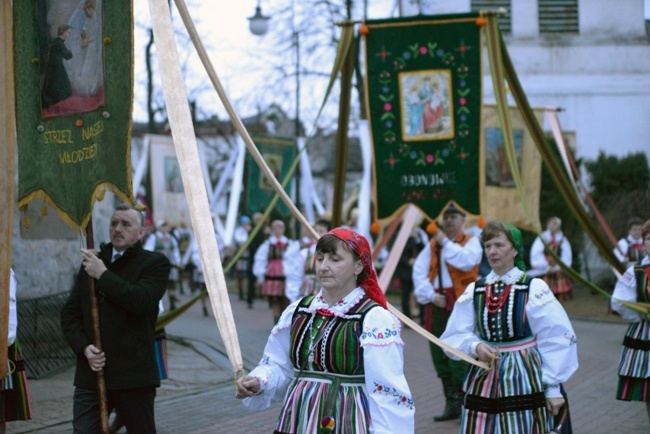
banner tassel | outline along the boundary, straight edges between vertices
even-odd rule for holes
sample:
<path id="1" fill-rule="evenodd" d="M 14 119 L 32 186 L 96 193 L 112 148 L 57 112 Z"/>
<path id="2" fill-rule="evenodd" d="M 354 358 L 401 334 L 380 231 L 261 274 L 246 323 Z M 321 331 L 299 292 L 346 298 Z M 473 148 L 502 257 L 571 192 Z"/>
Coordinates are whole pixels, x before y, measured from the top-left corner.
<path id="1" fill-rule="evenodd" d="M 19 208 L 19 210 L 23 213 L 22 222 L 23 227 L 27 229 L 30 228 L 30 224 L 29 220 L 27 216 L 28 207 L 27 203 Z"/>

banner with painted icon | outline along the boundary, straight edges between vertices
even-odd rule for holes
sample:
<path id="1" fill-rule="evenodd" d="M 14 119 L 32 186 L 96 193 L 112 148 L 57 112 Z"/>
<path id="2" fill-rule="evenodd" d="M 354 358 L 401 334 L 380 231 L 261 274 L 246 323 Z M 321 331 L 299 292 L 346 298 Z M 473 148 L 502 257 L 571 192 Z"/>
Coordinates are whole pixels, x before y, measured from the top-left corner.
<path id="1" fill-rule="evenodd" d="M 478 14 L 455 14 L 366 21 L 359 31 L 364 36 L 366 70 L 365 85 L 374 156 L 373 165 L 375 184 L 375 220 L 387 219 L 409 203 L 415 205 L 430 218 L 436 218 L 451 199 L 470 215 L 480 214 L 479 179 L 479 146 L 481 131 L 482 73 L 481 62 L 482 52 L 481 21 Z"/>
<path id="2" fill-rule="evenodd" d="M 54 208 L 69 226 L 83 230 L 89 221 L 94 200 L 101 200 L 106 189 L 110 189 L 123 201 L 133 202 L 130 153 L 130 139 L 133 92 L 133 25 L 131 1 L 83 0 L 36 0 L 14 2 L 13 9 L 17 141 L 19 160 L 18 204 L 24 209 L 33 199 L 41 199 Z"/>
<path id="3" fill-rule="evenodd" d="M 533 141 L 519 110 L 515 107 L 510 106 L 510 113 L 517 164 L 521 175 L 526 201 L 526 207 L 522 206 L 521 198 L 517 191 L 510 166 L 508 162 L 504 145 L 503 133 L 500 124 L 496 106 L 485 104 L 483 111 L 483 133 L 481 139 L 481 146 L 484 151 L 485 158 L 481 161 L 481 215 L 492 220 L 506 221 L 520 228 L 535 232 L 540 225 L 539 220 L 539 202 L 541 187 L 542 158 Z M 533 112 L 539 123 L 543 126 L 544 110 L 539 108 L 533 108 Z"/>
<path id="4" fill-rule="evenodd" d="M 266 163 L 281 184 L 290 169 L 296 157 L 297 148 L 295 139 L 257 135 L 251 135 L 252 139 Z M 246 181 L 245 210 L 251 215 L 256 212 L 264 212 L 275 195 L 275 191 L 264 173 L 260 169 L 249 153 L 246 162 L 247 172 Z M 275 213 L 284 218 L 289 217 L 290 211 L 284 203 L 279 200 L 275 207 Z M 292 179 L 285 187 L 285 191 L 291 193 Z"/>

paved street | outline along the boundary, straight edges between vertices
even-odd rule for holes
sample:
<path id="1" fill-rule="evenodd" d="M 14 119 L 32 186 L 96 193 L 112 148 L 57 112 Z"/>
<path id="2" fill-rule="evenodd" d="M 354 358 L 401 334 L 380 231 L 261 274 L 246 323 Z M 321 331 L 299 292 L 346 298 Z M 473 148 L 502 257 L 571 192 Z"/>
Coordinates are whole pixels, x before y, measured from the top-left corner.
<path id="1" fill-rule="evenodd" d="M 203 317 L 199 303 L 167 328 L 170 378 L 163 381 L 156 403 L 156 415 L 159 434 L 197 433 L 271 433 L 279 411 L 277 405 L 262 413 L 252 413 L 244 409 L 239 401 L 234 398 L 233 376 L 213 317 Z M 650 431 L 644 404 L 619 402 L 614 399 L 618 356 L 626 326 L 622 324 L 574 320 L 580 357 L 580 369 L 565 386 L 570 399 L 574 433 L 604 434 L 609 433 L 642 434 Z M 405 342 L 405 371 L 416 403 L 416 433 L 458 433 L 458 421 L 433 423 L 432 417 L 443 409 L 444 405 L 440 381 L 435 377 L 426 341 L 410 330 L 404 330 L 403 334 Z M 33 421 L 8 423 L 7 433 L 33 433 L 54 434 L 71 432 L 72 380 L 74 370 L 71 366 L 47 378 L 29 382 L 34 417 Z M 248 372 L 257 363 L 272 325 L 272 315 L 266 303 L 257 299 L 253 310 L 247 309 L 246 304 L 231 296 L 233 312 L 237 325 L 244 363 Z"/>

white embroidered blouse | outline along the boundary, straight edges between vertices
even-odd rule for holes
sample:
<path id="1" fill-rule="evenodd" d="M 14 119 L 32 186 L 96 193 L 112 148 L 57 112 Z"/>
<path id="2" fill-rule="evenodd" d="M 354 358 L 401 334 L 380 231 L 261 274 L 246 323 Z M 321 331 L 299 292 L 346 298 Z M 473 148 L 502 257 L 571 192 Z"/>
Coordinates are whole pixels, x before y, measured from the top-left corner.
<path id="1" fill-rule="evenodd" d="M 611 300 L 611 306 L 613 310 L 620 314 L 625 321 L 632 323 L 647 319 L 640 313 L 623 305 L 620 301 L 635 302 L 637 301 L 637 295 L 636 280 L 634 272 L 634 266 L 630 266 L 617 282 L 614 289 Z M 640 265 L 646 265 L 650 264 L 650 256 L 645 255 Z"/>
<path id="2" fill-rule="evenodd" d="M 533 278 L 530 284 L 528 301 L 526 305 L 526 317 L 531 330 L 537 341 L 537 347 L 542 359 L 542 381 L 547 386 L 546 398 L 559 397 L 559 384 L 568 380 L 578 367 L 576 337 L 568 316 L 547 285 L 542 279 Z M 473 302 L 475 283 L 471 283 L 457 301 L 448 322 L 447 327 L 441 338 L 444 342 L 470 356 L 476 357 L 476 348 L 482 341 L 479 336 L 476 321 L 476 315 Z M 515 284 L 524 273 L 516 267 L 500 277 L 493 270 L 486 278 L 486 284 L 501 281 L 507 284 Z M 450 353 L 446 353 L 450 358 L 458 359 Z"/>

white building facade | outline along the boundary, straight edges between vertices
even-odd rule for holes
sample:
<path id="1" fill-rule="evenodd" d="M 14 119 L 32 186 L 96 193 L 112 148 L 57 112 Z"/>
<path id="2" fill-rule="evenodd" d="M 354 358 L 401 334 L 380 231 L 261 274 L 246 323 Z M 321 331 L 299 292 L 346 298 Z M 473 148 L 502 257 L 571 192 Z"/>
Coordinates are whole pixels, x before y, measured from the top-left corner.
<path id="1" fill-rule="evenodd" d="M 522 86 L 532 106 L 562 108 L 559 118 L 564 131 L 572 136 L 570 142 L 575 143 L 577 156 L 591 160 L 597 158 L 600 149 L 609 155 L 624 156 L 630 153 L 650 152 L 650 38 L 646 32 L 646 20 L 644 16 L 644 0 L 500 0 L 432 0 L 419 2 L 419 6 L 403 0 L 403 14 L 419 13 L 431 14 L 505 8 L 509 13 L 500 20 L 505 42 Z M 492 82 L 486 67 L 484 83 L 484 98 L 486 102 L 494 102 Z"/>

